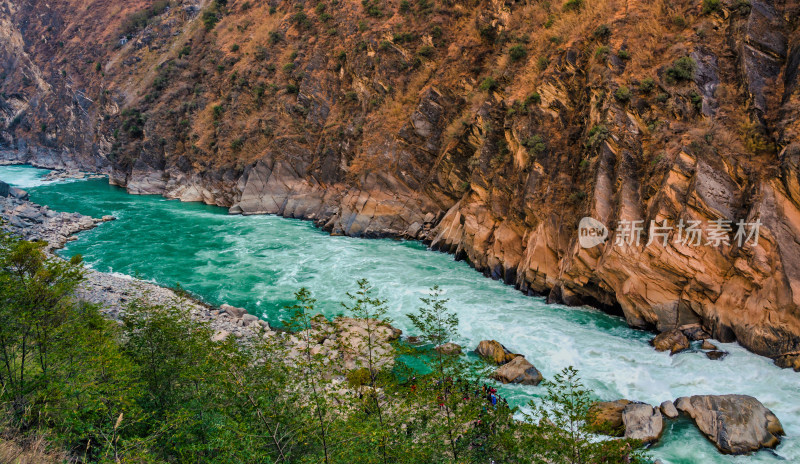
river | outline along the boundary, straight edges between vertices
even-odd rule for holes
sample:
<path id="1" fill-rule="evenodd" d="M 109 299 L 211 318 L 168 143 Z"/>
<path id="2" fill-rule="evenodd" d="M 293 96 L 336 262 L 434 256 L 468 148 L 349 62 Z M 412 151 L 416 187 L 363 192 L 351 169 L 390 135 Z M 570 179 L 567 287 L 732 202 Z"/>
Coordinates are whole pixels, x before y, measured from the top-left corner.
<path id="1" fill-rule="evenodd" d="M 735 457 L 721 455 L 686 418 L 668 422 L 663 439 L 650 452 L 666 464 L 800 462 L 800 374 L 775 367 L 769 359 L 754 355 L 736 344 L 714 343 L 731 354 L 719 362 L 707 359 L 702 352 L 684 352 L 673 356 L 655 351 L 647 342 L 654 335 L 629 328 L 624 320 L 593 309 L 547 305 L 542 298 L 525 296 L 511 287 L 484 277 L 462 262 L 457 262 L 449 255 L 428 251 L 421 243 L 391 240 L 369 240 L 331 236 L 315 228 L 310 222 L 270 216 L 230 216 L 224 208 L 164 199 L 157 196 L 133 196 L 101 179 L 46 183 L 39 178 L 47 172 L 26 166 L 0 166 L 0 179 L 29 191 L 31 200 L 59 211 L 77 212 L 95 217 L 112 214 L 118 219 L 81 234 L 61 252 L 65 256 L 80 254 L 96 270 L 132 275 L 168 286 L 178 283 L 209 303 L 241 306 L 275 324 L 282 319 L 295 291 L 302 286 L 309 287 L 325 315 L 339 314 L 346 292 L 354 289 L 356 278 L 368 278 L 388 302 L 393 324 L 408 333 L 411 326 L 406 314 L 414 311 L 430 286 L 439 284 L 460 320 L 460 344 L 471 350 L 481 339 L 496 339 L 513 351 L 524 354 L 548 379 L 567 365 L 578 369 L 587 386 L 602 400 L 625 398 L 654 404 L 686 395 L 739 393 L 755 396 L 779 417 L 788 435 L 776 450 Z M 512 386 L 501 389 L 512 404 L 521 405 L 543 393 L 543 387 Z"/>

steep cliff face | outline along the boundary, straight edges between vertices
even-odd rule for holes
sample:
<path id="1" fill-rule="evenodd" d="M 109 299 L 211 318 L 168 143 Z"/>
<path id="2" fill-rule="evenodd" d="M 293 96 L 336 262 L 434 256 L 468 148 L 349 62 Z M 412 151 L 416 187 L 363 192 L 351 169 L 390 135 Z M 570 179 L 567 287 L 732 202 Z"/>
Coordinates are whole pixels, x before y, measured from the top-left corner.
<path id="1" fill-rule="evenodd" d="M 329 0 L 319 2 L 233 1 L 117 2 L 98 0 L 44 2 L 0 0 L 1 127 L 3 158 L 106 172 L 132 193 L 150 193 L 230 207 L 232 213 L 272 214 L 311 219 L 332 233 L 366 237 L 391 236 L 419 239 L 468 261 L 487 275 L 566 304 L 590 304 L 621 314 L 634 326 L 659 330 L 700 326 L 722 341 L 735 341 L 786 366 L 800 368 L 800 62 L 799 3 L 793 0 L 641 2 L 617 0 L 556 2 Z M 699 221 L 703 230 L 724 223 L 732 227 L 710 243 L 708 232 L 695 247 L 674 228 L 666 236 L 648 228 L 652 221 L 672 225 Z M 587 215 L 609 226 L 608 241 L 591 249 L 580 246 L 578 222 Z M 737 222 L 760 223 L 759 240 L 738 241 Z M 618 226 L 641 224 L 640 241 L 625 240 Z"/>

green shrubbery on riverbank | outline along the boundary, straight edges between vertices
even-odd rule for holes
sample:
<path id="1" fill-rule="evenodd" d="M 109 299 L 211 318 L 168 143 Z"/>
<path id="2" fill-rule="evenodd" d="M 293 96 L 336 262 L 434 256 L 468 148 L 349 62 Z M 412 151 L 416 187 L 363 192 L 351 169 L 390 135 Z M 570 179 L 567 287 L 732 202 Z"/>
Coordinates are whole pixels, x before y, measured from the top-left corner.
<path id="1" fill-rule="evenodd" d="M 143 301 L 132 302 L 121 324 L 104 317 L 98 307 L 74 300 L 73 293 L 84 277 L 80 258 L 65 261 L 45 256 L 39 244 L 0 237 L 0 409 L 2 439 L 24 444 L 29 437 L 44 437 L 53 449 L 67 453 L 74 462 L 219 462 L 368 463 L 523 462 L 614 463 L 640 460 L 630 441 L 593 442 L 583 425 L 589 404 L 589 393 L 583 389 L 575 371 L 567 370 L 549 385 L 543 408 L 534 407 L 528 421 L 514 421 L 514 411 L 500 402 L 494 407 L 486 399 L 481 380 L 461 359 L 422 349 L 407 349 L 391 368 L 373 357 L 371 326 L 367 323 L 362 346 L 365 360 L 342 379 L 335 360 L 315 353 L 310 342 L 300 356 L 291 357 L 279 336 L 244 344 L 232 339 L 215 343 L 209 325 L 189 319 L 178 300 L 172 306 L 152 306 Z M 435 288 L 411 319 L 422 338 L 435 345 L 456 336 L 457 320 Z M 367 320 L 383 319 L 386 304 L 375 296 L 366 281 L 360 281 L 360 291 L 347 297 L 346 311 Z M 287 325 L 299 338 L 310 336 L 317 310 L 309 291 L 301 289 Z M 400 360 L 427 365 L 428 374 L 413 371 Z"/>

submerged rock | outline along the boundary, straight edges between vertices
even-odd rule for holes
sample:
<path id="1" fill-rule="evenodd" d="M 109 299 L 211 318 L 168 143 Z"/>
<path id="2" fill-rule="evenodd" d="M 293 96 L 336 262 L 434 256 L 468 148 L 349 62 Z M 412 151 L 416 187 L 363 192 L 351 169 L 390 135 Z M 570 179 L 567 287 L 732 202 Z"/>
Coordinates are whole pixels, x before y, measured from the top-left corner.
<path id="1" fill-rule="evenodd" d="M 719 350 L 714 350 L 705 353 L 706 357 L 707 357 L 712 360 L 720 360 L 724 358 L 728 355 L 728 352 Z"/>
<path id="2" fill-rule="evenodd" d="M 720 451 L 727 454 L 744 454 L 764 448 L 775 448 L 780 442 L 780 437 L 785 434 L 779 419 L 756 398 L 745 395 L 700 395 L 680 398 L 674 403 L 678 410 L 689 415 L 709 440 L 713 442 Z"/>
<path id="3" fill-rule="evenodd" d="M 518 356 L 500 367 L 490 377 L 505 384 L 510 383 L 529 385 L 538 385 L 543 379 L 542 375 L 535 366 L 528 361 L 522 356 Z"/>
<path id="4" fill-rule="evenodd" d="M 669 351 L 674 354 L 689 348 L 690 344 L 689 340 L 683 333 L 683 332 L 677 329 L 673 329 L 661 333 L 652 340 L 653 345 L 657 351 Z"/>
<path id="5" fill-rule="evenodd" d="M 437 352 L 448 355 L 457 355 L 462 353 L 462 347 L 459 345 L 451 342 L 447 342 L 434 348 Z"/>
<path id="6" fill-rule="evenodd" d="M 475 351 L 479 356 L 486 360 L 496 364 L 501 365 L 509 362 L 521 355 L 513 353 L 504 346 L 495 340 L 482 340 L 479 344 Z"/>

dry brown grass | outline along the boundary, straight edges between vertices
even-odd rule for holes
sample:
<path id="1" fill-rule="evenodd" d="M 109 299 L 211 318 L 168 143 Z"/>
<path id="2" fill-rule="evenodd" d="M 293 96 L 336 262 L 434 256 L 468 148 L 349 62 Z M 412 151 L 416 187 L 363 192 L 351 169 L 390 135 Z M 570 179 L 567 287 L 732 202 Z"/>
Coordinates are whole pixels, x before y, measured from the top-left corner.
<path id="1" fill-rule="evenodd" d="M 72 459 L 65 453 L 48 450 L 48 443 L 44 436 L 36 436 L 31 438 L 23 439 L 16 438 L 12 439 L 8 439 L 0 437 L 0 464 L 57 464 L 78 462 Z"/>

